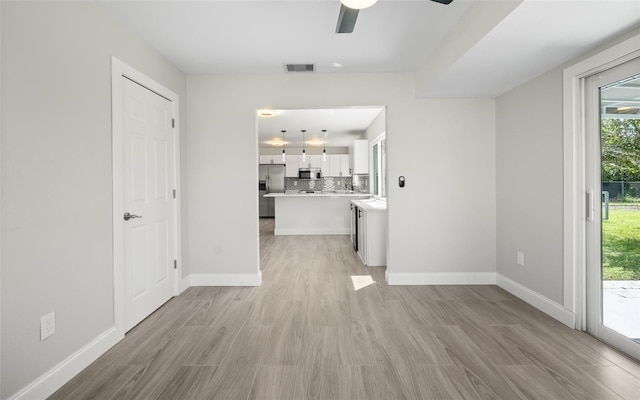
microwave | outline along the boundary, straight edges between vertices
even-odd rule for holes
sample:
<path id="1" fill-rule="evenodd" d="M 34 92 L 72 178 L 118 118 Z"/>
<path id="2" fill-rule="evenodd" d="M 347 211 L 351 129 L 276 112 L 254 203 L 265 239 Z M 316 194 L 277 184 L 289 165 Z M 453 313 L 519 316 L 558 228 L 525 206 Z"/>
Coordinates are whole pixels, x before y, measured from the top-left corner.
<path id="1" fill-rule="evenodd" d="M 321 179 L 322 177 L 321 169 L 319 168 L 299 168 L 298 178 L 301 179 Z"/>

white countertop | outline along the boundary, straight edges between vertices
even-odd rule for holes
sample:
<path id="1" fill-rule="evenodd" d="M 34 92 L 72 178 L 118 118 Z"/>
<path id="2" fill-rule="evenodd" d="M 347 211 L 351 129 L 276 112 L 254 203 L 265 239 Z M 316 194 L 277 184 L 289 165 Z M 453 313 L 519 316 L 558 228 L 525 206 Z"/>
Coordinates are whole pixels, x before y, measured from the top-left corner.
<path id="1" fill-rule="evenodd" d="M 264 197 L 284 197 L 288 198 L 299 197 L 355 197 L 357 198 L 370 197 L 370 194 L 366 193 L 348 192 L 343 193 L 335 192 L 304 193 L 296 192 L 288 192 L 282 193 L 272 193 L 264 195 Z"/>
<path id="2" fill-rule="evenodd" d="M 387 205 L 386 201 L 382 201 L 375 199 L 371 198 L 369 199 L 351 200 L 351 203 L 362 209 L 366 211 L 387 211 Z"/>

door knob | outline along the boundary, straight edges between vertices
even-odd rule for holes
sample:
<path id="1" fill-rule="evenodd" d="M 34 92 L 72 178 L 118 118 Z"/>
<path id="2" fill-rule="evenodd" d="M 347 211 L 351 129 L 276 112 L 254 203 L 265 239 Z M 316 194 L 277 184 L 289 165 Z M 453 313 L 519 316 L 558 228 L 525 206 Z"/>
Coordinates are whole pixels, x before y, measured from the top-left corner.
<path id="1" fill-rule="evenodd" d="M 130 212 L 125 212 L 124 216 L 123 216 L 125 221 L 127 221 L 131 219 L 138 218 L 142 218 L 142 216 L 135 215 L 133 214 L 128 213 Z"/>

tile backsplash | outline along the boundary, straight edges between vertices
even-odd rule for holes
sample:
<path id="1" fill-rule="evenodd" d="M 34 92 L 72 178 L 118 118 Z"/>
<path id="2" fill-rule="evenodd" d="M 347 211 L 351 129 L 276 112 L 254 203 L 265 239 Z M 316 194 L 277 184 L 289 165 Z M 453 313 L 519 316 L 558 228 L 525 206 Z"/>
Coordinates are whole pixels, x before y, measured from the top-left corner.
<path id="1" fill-rule="evenodd" d="M 307 180 L 295 178 L 285 178 L 285 190 L 317 190 L 322 191 L 345 190 L 353 190 L 357 192 L 369 193 L 369 182 L 368 175 L 357 175 L 352 177 L 325 177 L 321 179 L 313 180 Z"/>

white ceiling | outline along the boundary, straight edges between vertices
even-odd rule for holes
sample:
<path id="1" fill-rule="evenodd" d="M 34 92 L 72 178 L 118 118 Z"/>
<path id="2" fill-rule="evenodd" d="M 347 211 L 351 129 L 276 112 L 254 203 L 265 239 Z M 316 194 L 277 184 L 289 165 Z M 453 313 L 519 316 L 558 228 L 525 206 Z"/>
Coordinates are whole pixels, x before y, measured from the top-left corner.
<path id="1" fill-rule="evenodd" d="M 456 0 L 448 6 L 425 0 L 404 1 L 382 0 L 375 6 L 361 10 L 353 34 L 335 34 L 340 5 L 340 0 L 254 1 L 236 0 L 221 1 L 217 0 L 191 1 L 174 0 L 170 1 L 108 1 L 103 4 L 113 16 L 141 36 L 187 74 L 272 73 L 284 73 L 283 63 L 316 63 L 317 73 L 338 72 L 394 72 L 415 70 L 468 8 L 471 2 Z M 335 67 L 333 63 L 339 63 L 343 67 Z"/>
<path id="2" fill-rule="evenodd" d="M 640 0 L 455 0 L 448 6 L 425 0 L 380 0 L 370 8 L 361 10 L 353 34 L 334 34 L 340 7 L 340 0 L 292 0 L 276 1 L 218 0 L 126 1 L 98 0 L 115 19 L 139 35 L 186 74 L 284 74 L 283 63 L 314 63 L 318 73 L 416 72 L 416 97 L 474 97 L 493 98 L 624 33 L 640 26 Z M 279 129 L 295 130 L 299 128 L 280 120 Z M 330 136 L 337 137 L 338 128 Z M 314 129 L 309 122 L 307 129 Z"/>
<path id="3" fill-rule="evenodd" d="M 431 85 L 420 94 L 426 97 L 495 97 L 549 70 L 585 53 L 634 28 L 640 28 L 640 0 L 525 0 L 455 61 L 449 64 Z"/>

